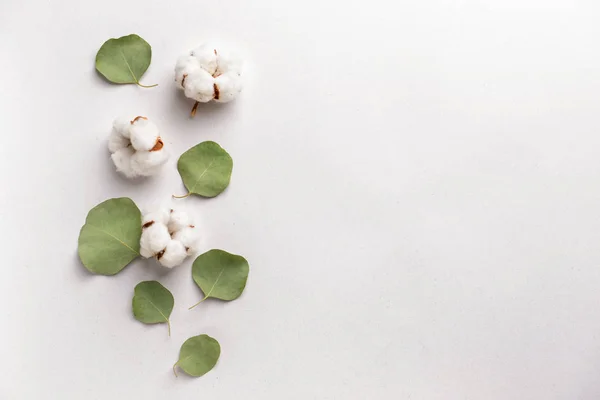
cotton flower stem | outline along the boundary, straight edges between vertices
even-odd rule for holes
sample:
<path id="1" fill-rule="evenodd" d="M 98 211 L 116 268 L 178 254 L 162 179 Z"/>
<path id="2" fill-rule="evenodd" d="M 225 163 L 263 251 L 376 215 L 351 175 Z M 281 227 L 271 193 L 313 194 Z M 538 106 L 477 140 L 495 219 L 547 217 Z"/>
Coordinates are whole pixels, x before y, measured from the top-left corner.
<path id="1" fill-rule="evenodd" d="M 189 197 L 189 196 L 193 193 L 189 192 L 187 194 L 180 196 L 172 195 L 173 198 L 180 199 Z"/>
<path id="2" fill-rule="evenodd" d="M 137 85 L 143 88 L 152 88 L 158 86 L 158 84 L 150 85 L 144 85 L 138 82 L 136 82 Z"/>
<path id="3" fill-rule="evenodd" d="M 192 118 L 196 115 L 197 109 L 200 103 L 197 100 L 192 108 L 191 112 L 191 116 Z"/>
<path id="4" fill-rule="evenodd" d="M 197 303 L 192 306 L 187 309 L 190 310 L 191 310 L 197 306 L 208 298 L 208 296 L 205 296 L 204 298 Z"/>
<path id="5" fill-rule="evenodd" d="M 170 321 L 168 318 L 166 322 L 167 323 L 168 329 L 168 336 L 171 337 L 171 326 Z"/>

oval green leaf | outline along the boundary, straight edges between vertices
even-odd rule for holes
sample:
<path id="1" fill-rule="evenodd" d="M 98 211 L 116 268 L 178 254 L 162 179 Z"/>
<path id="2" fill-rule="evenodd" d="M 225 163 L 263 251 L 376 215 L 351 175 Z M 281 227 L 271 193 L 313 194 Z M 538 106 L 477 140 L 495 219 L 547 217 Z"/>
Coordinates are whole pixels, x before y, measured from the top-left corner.
<path id="1" fill-rule="evenodd" d="M 179 359 L 172 369 L 177 377 L 176 367 L 178 367 L 191 376 L 198 377 L 203 375 L 210 371 L 216 364 L 220 356 L 221 349 L 217 340 L 205 334 L 192 337 L 186 340 L 183 344 L 180 351 Z"/>
<path id="2" fill-rule="evenodd" d="M 151 46 L 146 41 L 136 34 L 132 34 L 117 39 L 113 38 L 106 41 L 99 50 L 96 56 L 96 68 L 105 78 L 111 82 L 121 84 L 137 84 L 144 87 L 151 87 L 157 85 L 147 86 L 141 85 L 139 81 L 150 65 L 152 54 Z"/>
<path id="3" fill-rule="evenodd" d="M 119 272 L 139 255 L 141 231 L 142 233 L 140 210 L 130 198 L 114 198 L 99 204 L 90 211 L 80 232 L 78 243 L 78 254 L 83 264 L 90 272 L 103 275 L 113 275 Z"/>
<path id="4" fill-rule="evenodd" d="M 138 321 L 148 324 L 166 323 L 168 327 L 168 334 L 171 335 L 170 317 L 174 304 L 174 298 L 170 291 L 157 281 L 145 281 L 140 283 L 135 287 L 134 296 L 132 300 L 132 308 L 134 316 Z"/>
<path id="5" fill-rule="evenodd" d="M 186 197 L 193 193 L 204 197 L 214 197 L 222 193 L 229 184 L 233 166 L 233 162 L 231 156 L 219 145 L 212 141 L 205 141 L 193 147 L 182 154 L 178 161 L 178 170 L 182 178 L 184 184 L 188 191 L 186 195 L 178 197 Z"/>
<path id="6" fill-rule="evenodd" d="M 205 296 L 200 302 L 189 308 L 191 309 L 208 298 L 215 298 L 228 301 L 234 300 L 240 296 L 245 288 L 249 272 L 249 265 L 247 261 L 244 257 L 232 254 L 222 250 L 213 249 L 197 257 L 192 266 L 192 276 L 194 281 L 200 288 L 203 292 Z"/>

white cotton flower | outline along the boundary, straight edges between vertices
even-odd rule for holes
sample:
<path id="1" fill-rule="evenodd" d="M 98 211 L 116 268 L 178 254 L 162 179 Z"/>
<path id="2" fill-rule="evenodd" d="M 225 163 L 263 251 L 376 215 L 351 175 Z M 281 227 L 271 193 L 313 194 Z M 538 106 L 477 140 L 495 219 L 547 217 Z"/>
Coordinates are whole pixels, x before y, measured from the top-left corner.
<path id="1" fill-rule="evenodd" d="M 137 175 L 133 170 L 131 166 L 131 159 L 135 151 L 130 147 L 126 147 L 118 150 L 114 152 L 111 156 L 111 158 L 116 167 L 117 171 L 129 178 L 135 178 Z"/>
<path id="2" fill-rule="evenodd" d="M 172 268 L 179 265 L 184 261 L 186 257 L 192 254 L 197 250 L 199 238 L 196 227 L 186 212 L 166 209 L 145 214 L 142 219 L 142 233 L 140 241 L 140 254 L 146 258 L 155 257 L 160 264 L 168 268 Z"/>
<path id="3" fill-rule="evenodd" d="M 151 221 L 144 224 L 143 227 L 143 232 L 140 241 L 140 254 L 146 258 L 152 257 L 164 250 L 171 240 L 171 236 L 166 226 L 158 222 Z"/>
<path id="4" fill-rule="evenodd" d="M 109 136 L 108 145 L 109 150 L 112 154 L 111 157 L 118 171 L 129 178 L 134 178 L 140 176 L 148 176 L 155 175 L 166 162 L 170 156 L 164 148 L 164 143 L 161 138 L 157 127 L 145 117 L 138 116 L 132 120 L 121 118 L 116 119 L 113 123 L 113 130 Z"/>
<path id="5" fill-rule="evenodd" d="M 181 264 L 185 259 L 188 255 L 185 246 L 179 241 L 175 240 L 171 240 L 167 245 L 161 256 L 156 256 L 161 265 L 168 268 L 172 268 Z"/>
<path id="6" fill-rule="evenodd" d="M 195 253 L 197 249 L 199 238 L 199 236 L 196 228 L 194 226 L 193 228 L 188 226 L 178 231 L 173 235 L 173 239 L 180 242 L 184 245 L 187 254 L 190 255 Z"/>
<path id="7" fill-rule="evenodd" d="M 182 56 L 178 59 L 175 69 L 175 80 L 178 88 L 184 90 L 185 96 L 196 101 L 192 114 L 194 114 L 198 102 L 206 103 L 212 100 L 222 103 L 232 101 L 242 90 L 241 74 L 242 70 L 242 61 L 234 55 L 209 44 L 204 44 L 191 51 L 189 55 Z"/>
<path id="8" fill-rule="evenodd" d="M 170 217 L 170 213 L 171 213 L 169 209 L 159 209 L 159 210 L 152 212 L 147 213 L 143 215 L 142 222 L 143 225 L 150 222 L 158 222 L 162 224 L 167 225 L 169 221 Z"/>
<path id="9" fill-rule="evenodd" d="M 169 221 L 167 225 L 170 232 L 175 232 L 180 230 L 191 225 L 193 225 L 190 218 L 187 213 L 181 211 L 175 210 L 171 210 Z"/>

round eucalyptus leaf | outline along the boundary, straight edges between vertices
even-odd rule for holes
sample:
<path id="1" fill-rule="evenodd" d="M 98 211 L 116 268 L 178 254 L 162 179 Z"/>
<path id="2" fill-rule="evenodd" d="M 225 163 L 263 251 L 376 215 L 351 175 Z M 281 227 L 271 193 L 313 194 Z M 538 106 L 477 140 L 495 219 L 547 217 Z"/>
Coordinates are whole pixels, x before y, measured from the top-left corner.
<path id="1" fill-rule="evenodd" d="M 109 39 L 101 47 L 96 56 L 96 68 L 105 78 L 111 82 L 121 84 L 137 84 L 142 86 L 139 81 L 150 65 L 152 54 L 151 46 L 146 41 L 136 34 L 133 34 L 115 39 Z"/>
<path id="2" fill-rule="evenodd" d="M 182 178 L 184 184 L 188 191 L 186 195 L 180 197 L 185 197 L 191 194 L 197 194 L 204 197 L 214 197 L 222 193 L 229 184 L 233 166 L 233 161 L 230 155 L 219 145 L 212 141 L 205 141 L 193 147 L 182 154 L 178 161 L 178 170 Z"/>
<path id="3" fill-rule="evenodd" d="M 78 254 L 83 264 L 90 272 L 103 275 L 113 275 L 119 272 L 139 255 L 141 231 L 141 212 L 130 198 L 116 198 L 107 200 L 93 208 L 87 215 L 86 221 L 81 230 L 78 241 Z"/>
<path id="4" fill-rule="evenodd" d="M 228 301 L 234 300 L 240 296 L 245 288 L 249 272 L 249 265 L 247 261 L 244 257 L 226 252 L 222 250 L 213 249 L 197 257 L 192 266 L 192 276 L 194 281 L 200 288 L 205 296 L 201 301 L 203 301 L 208 298 L 215 298 Z"/>
<path id="5" fill-rule="evenodd" d="M 166 323 L 168 326 L 169 337 L 171 329 L 169 320 L 174 304 L 174 298 L 170 291 L 157 281 L 145 281 L 139 283 L 134 290 L 134 296 L 132 300 L 132 308 L 134 316 L 138 321 L 148 324 Z"/>
<path id="6" fill-rule="evenodd" d="M 205 334 L 192 337 L 186 340 L 183 344 L 180 351 L 179 359 L 173 367 L 174 374 L 177 376 L 176 368 L 178 367 L 191 376 L 198 377 L 203 375 L 210 371 L 216 364 L 220 356 L 221 349 L 217 340 Z"/>

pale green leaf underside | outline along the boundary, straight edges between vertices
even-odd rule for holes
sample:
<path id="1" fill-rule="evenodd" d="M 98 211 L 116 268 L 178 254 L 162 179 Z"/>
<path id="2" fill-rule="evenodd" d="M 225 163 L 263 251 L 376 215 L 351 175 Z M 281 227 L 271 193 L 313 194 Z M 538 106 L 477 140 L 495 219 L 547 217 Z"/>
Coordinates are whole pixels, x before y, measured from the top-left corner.
<path id="1" fill-rule="evenodd" d="M 178 366 L 190 376 L 198 377 L 203 375 L 210 371 L 216 364 L 220 356 L 221 349 L 217 340 L 203 333 L 202 335 L 191 337 L 184 342 L 181 348 L 178 362 L 174 366 L 174 372 Z"/>
<path id="2" fill-rule="evenodd" d="M 222 250 L 213 249 L 197 257 L 192 266 L 192 277 L 196 284 L 200 287 L 206 298 L 215 298 L 229 301 L 238 298 L 242 293 L 246 285 L 249 272 L 249 265 L 246 259 L 242 256 L 231 254 Z"/>
<path id="3" fill-rule="evenodd" d="M 174 298 L 170 291 L 157 281 L 145 281 L 140 283 L 135 287 L 134 296 L 132 300 L 132 308 L 134 316 L 138 321 L 148 324 L 165 323 L 169 324 L 169 320 L 174 304 Z"/>
<path id="4" fill-rule="evenodd" d="M 178 170 L 187 189 L 191 193 L 197 194 L 204 197 L 214 197 L 223 192 L 230 182 L 233 165 L 232 157 L 219 145 L 212 141 L 205 141 L 193 147 L 182 154 L 178 161 Z"/>
<path id="5" fill-rule="evenodd" d="M 96 56 L 96 68 L 105 78 L 114 83 L 124 84 L 129 83 L 139 84 L 139 81 L 149 66 L 151 61 L 152 53 L 150 45 L 143 39 L 137 35 L 132 34 L 116 39 L 110 39 L 103 44 Z"/>
<path id="6" fill-rule="evenodd" d="M 113 275 L 119 272 L 139 255 L 141 228 L 141 212 L 130 198 L 114 198 L 99 204 L 90 211 L 80 232 L 78 243 L 78 254 L 83 264 L 90 272 L 103 275 Z"/>

